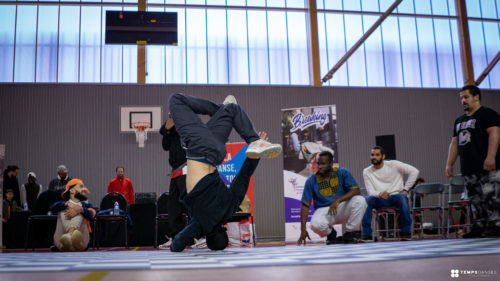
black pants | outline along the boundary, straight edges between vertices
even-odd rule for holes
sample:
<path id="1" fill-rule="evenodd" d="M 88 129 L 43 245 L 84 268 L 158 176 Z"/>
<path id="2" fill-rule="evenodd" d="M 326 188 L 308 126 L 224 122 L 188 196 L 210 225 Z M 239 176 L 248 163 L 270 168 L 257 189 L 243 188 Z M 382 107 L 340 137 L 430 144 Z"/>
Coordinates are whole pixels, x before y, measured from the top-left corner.
<path id="1" fill-rule="evenodd" d="M 257 132 L 247 114 L 236 104 L 219 105 L 207 100 L 202 99 L 182 94 L 172 94 L 169 100 L 169 107 L 175 126 L 181 137 L 181 141 L 183 145 L 187 150 L 187 157 L 192 159 L 195 158 L 203 158 L 208 160 L 215 166 L 221 164 L 225 158 L 226 152 L 225 146 L 233 127 L 241 137 L 248 143 L 255 141 L 259 139 Z M 211 116 L 211 118 L 205 125 L 199 117 L 198 114 Z"/>
<path id="2" fill-rule="evenodd" d="M 184 175 L 171 179 L 170 183 L 168 200 L 167 205 L 167 211 L 169 219 L 168 221 L 170 233 L 168 235 L 169 237 L 173 237 L 183 229 L 187 223 L 184 218 L 182 214 L 187 212 L 184 205 L 179 199 L 181 193 L 186 192 L 186 177 L 187 176 Z"/>

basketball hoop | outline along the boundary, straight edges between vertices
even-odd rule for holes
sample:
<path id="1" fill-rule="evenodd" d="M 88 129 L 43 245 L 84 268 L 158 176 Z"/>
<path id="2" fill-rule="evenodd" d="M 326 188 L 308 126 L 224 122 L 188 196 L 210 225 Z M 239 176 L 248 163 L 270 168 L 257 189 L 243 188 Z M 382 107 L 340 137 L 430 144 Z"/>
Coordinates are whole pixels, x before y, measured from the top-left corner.
<path id="1" fill-rule="evenodd" d="M 145 144 L 144 143 L 147 139 L 147 132 L 150 128 L 151 127 L 151 123 L 149 122 L 133 122 L 131 125 L 135 131 L 136 137 L 136 141 L 138 142 L 138 146 L 139 148 L 143 148 Z"/>

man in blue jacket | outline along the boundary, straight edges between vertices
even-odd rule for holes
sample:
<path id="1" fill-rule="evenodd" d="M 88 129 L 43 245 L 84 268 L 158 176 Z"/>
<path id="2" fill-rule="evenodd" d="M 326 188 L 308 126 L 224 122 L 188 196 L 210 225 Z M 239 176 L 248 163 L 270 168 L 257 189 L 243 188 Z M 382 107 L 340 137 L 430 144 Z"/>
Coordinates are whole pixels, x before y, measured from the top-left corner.
<path id="1" fill-rule="evenodd" d="M 89 223 L 94 217 L 96 212 L 92 205 L 86 202 L 88 197 L 85 194 L 88 190 L 80 179 L 72 179 L 67 183 L 65 191 L 61 194 L 64 200 L 56 202 L 50 207 L 50 211 L 55 214 L 57 214 L 57 221 L 56 230 L 54 234 L 54 245 L 61 251 L 81 251 L 87 248 L 90 238 L 91 229 Z"/>
<path id="2" fill-rule="evenodd" d="M 184 250 L 195 239 L 206 235 L 207 246 L 213 250 L 222 250 L 228 245 L 228 238 L 223 226 L 236 210 L 245 196 L 250 178 L 255 170 L 260 158 L 273 158 L 281 154 L 281 144 L 272 144 L 260 138 L 252 123 L 246 114 L 237 104 L 234 96 L 228 96 L 223 104 L 216 104 L 207 100 L 181 94 L 173 94 L 169 100 L 169 107 L 174 123 L 181 138 L 181 143 L 186 150 L 187 162 L 186 195 L 182 198 L 186 204 L 190 215 L 190 220 L 185 228 L 175 236 L 170 247 L 171 251 L 178 252 Z M 247 158 L 228 189 L 217 172 L 216 166 L 222 163 L 226 155 L 225 145 L 233 128 L 249 145 L 246 152 Z M 197 114 L 208 115 L 212 118 L 205 124 L 201 121 Z"/>

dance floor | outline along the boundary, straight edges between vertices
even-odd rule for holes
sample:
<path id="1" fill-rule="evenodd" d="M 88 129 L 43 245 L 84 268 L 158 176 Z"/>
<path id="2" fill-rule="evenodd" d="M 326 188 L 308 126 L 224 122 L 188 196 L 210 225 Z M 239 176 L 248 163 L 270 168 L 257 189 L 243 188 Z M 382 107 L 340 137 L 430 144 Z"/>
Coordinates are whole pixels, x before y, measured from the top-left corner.
<path id="1" fill-rule="evenodd" d="M 289 267 L 323 265 L 363 264 L 376 262 L 381 265 L 388 261 L 407 261 L 412 264 L 419 260 L 425 260 L 434 259 L 438 261 L 442 258 L 467 257 L 471 262 L 471 267 L 476 256 L 491 255 L 496 259 L 497 268 L 489 268 L 500 272 L 498 258 L 500 254 L 500 239 L 451 239 L 447 240 L 426 240 L 399 242 L 365 243 L 345 245 L 332 245 L 328 246 L 315 244 L 306 246 L 273 246 L 238 248 L 229 248 L 223 251 L 212 251 L 204 249 L 194 249 L 179 253 L 173 253 L 167 250 L 145 249 L 138 248 L 131 250 L 104 249 L 77 253 L 27 252 L 0 253 L 0 280 L 13 280 L 24 275 L 30 280 L 28 273 L 54 273 L 49 275 L 52 280 L 57 279 L 57 273 L 79 272 L 126 271 L 185 270 L 243 268 L 247 268 Z M 500 276 L 490 272 L 489 276 L 483 277 L 495 277 L 499 281 Z M 84 280 L 102 280 L 98 277 Z M 70 281 L 81 279 L 68 277 Z M 299 280 L 291 276 L 286 279 Z"/>

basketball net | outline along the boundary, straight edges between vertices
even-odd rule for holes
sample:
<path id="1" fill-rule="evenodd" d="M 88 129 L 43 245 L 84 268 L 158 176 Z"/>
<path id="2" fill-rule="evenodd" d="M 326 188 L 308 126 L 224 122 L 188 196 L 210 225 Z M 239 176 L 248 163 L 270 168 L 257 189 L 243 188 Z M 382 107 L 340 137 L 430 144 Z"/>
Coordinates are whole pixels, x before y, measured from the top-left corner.
<path id="1" fill-rule="evenodd" d="M 132 124 L 133 129 L 134 128 L 136 136 L 136 142 L 138 143 L 138 147 L 140 148 L 144 148 L 145 144 L 145 142 L 147 139 L 147 132 L 151 126 L 151 123 L 147 122 L 135 122 L 133 123 Z"/>

